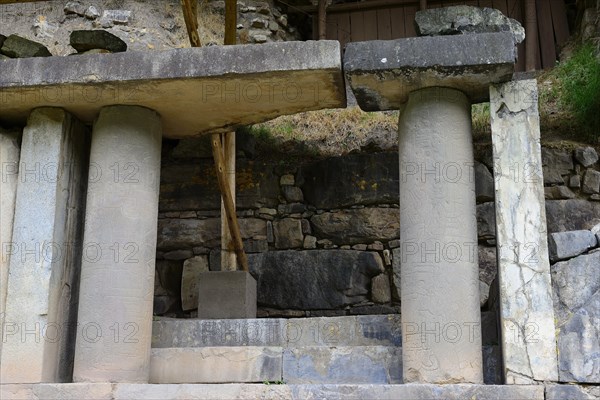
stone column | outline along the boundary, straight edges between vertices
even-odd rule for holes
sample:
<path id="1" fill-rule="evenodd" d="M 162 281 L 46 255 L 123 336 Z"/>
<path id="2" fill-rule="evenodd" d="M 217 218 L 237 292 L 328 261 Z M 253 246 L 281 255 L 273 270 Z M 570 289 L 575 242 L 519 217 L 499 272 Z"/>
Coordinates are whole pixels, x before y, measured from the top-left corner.
<path id="1" fill-rule="evenodd" d="M 10 251 L 9 274 L 0 374 L 1 383 L 69 382 L 71 378 L 74 350 L 73 338 L 75 333 L 83 219 L 89 139 L 87 131 L 83 125 L 64 110 L 56 108 L 40 108 L 32 112 L 23 133 L 12 237 Z"/>
<path id="2" fill-rule="evenodd" d="M 412 92 L 402 110 L 399 122 L 401 279 L 401 299 L 403 334 L 403 373 L 405 382 L 432 383 L 483 383 L 477 249 L 477 236 L 472 144 L 470 102 L 462 92 L 454 89 L 433 87 Z"/>
<path id="3" fill-rule="evenodd" d="M 4 321 L 9 263 L 10 258 L 9 256 L 12 234 L 18 175 L 18 166 L 20 149 L 17 134 L 0 129 L 0 235 L 0 358 L 1 360 L 2 341 L 2 329 Z"/>
<path id="4" fill-rule="evenodd" d="M 538 381 L 554 381 L 558 380 L 556 340 L 551 280 L 547 241 L 544 189 L 542 170 L 537 90 L 536 80 L 523 80 L 492 86 L 490 90 L 490 101 L 494 162 L 497 245 L 501 328 L 504 375 L 507 384 L 526 384 Z"/>
<path id="5" fill-rule="evenodd" d="M 134 106 L 110 106 L 102 109 L 93 129 L 81 280 L 81 292 L 78 319 L 79 327 L 76 346 L 74 382 L 148 382 L 149 371 L 157 231 L 159 183 L 162 127 L 159 115 L 150 109 Z"/>

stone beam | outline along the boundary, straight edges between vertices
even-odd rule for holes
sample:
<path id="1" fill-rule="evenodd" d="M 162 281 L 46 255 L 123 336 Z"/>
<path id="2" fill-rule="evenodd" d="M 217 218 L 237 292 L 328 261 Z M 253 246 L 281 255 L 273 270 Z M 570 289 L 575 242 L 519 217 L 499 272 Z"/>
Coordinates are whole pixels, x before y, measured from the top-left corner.
<path id="1" fill-rule="evenodd" d="M 360 107 L 365 111 L 398 110 L 408 99 L 408 95 L 415 90 L 431 87 L 444 87 L 457 89 L 465 93 L 473 104 L 489 100 L 489 84 L 511 80 L 517 55 L 512 34 L 508 32 L 461 35 L 410 38 L 386 41 L 374 41 L 350 43 L 346 46 L 344 57 L 344 72 Z"/>
<path id="2" fill-rule="evenodd" d="M 94 121 L 101 107 L 114 104 L 144 106 L 161 114 L 164 136 L 175 138 L 197 135 L 211 131 L 230 131 L 238 126 L 262 122 L 282 115 L 326 108 L 346 107 L 345 88 L 341 67 L 339 41 L 310 41 L 306 42 L 285 42 L 256 45 L 216 46 L 147 53 L 137 52 L 3 60 L 0 78 L 0 122 L 23 123 L 33 108 L 44 106 L 62 107 L 86 122 Z"/>
<path id="3" fill-rule="evenodd" d="M 494 162 L 497 245 L 501 328 L 504 373 L 507 384 L 528 384 L 537 381 L 554 381 L 558 380 L 557 365 L 557 346 L 548 251 L 543 177 L 541 155 L 537 84 L 535 80 L 523 80 L 492 86 L 490 90 L 490 105 Z"/>

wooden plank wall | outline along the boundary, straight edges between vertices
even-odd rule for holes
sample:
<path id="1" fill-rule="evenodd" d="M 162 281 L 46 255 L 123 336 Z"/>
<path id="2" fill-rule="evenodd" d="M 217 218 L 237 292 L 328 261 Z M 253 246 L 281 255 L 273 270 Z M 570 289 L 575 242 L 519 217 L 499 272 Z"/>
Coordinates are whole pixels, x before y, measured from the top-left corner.
<path id="1" fill-rule="evenodd" d="M 368 7 L 369 0 L 364 0 L 365 9 L 346 11 L 335 11 L 335 7 L 328 9 L 327 14 L 327 39 L 340 41 L 343 48 L 346 43 L 354 41 L 377 40 L 386 40 L 416 36 L 414 24 L 414 18 L 419 6 L 419 0 L 396 0 L 397 4 L 390 4 L 380 7 Z M 558 55 L 558 50 L 567 40 L 570 34 L 564 0 L 537 0 L 538 31 L 537 58 L 536 68 L 541 69 L 554 66 Z M 435 8 L 454 5 L 467 5 L 496 8 L 506 15 L 519 21 L 524 25 L 524 0 L 428 0 L 428 8 Z M 516 69 L 522 72 L 525 68 L 525 42 L 518 46 L 519 57 Z"/>

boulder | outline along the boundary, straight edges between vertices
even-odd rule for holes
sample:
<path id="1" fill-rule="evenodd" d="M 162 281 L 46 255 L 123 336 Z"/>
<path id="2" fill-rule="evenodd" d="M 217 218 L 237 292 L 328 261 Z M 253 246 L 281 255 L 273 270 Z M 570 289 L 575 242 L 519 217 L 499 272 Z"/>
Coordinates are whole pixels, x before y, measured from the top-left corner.
<path id="1" fill-rule="evenodd" d="M 564 182 L 561 175 L 569 175 L 574 169 L 573 161 L 571 152 L 566 150 L 543 147 L 542 150 L 542 161 L 544 181 L 546 185 L 558 184 L 562 185 Z"/>
<path id="2" fill-rule="evenodd" d="M 109 32 L 104 30 L 77 30 L 70 33 L 70 45 L 79 52 L 83 52 L 94 49 L 104 49 L 114 53 L 127 51 L 127 44 L 122 40 L 120 38 Z"/>
<path id="3" fill-rule="evenodd" d="M 398 152 L 389 153 L 355 154 L 323 160 L 300 168 L 298 185 L 303 189 L 305 200 L 319 209 L 329 209 L 346 207 L 354 205 L 397 204 L 399 197 L 399 186 L 398 181 L 399 173 Z"/>
<path id="4" fill-rule="evenodd" d="M 547 228 L 548 233 L 590 229 L 600 222 L 600 203 L 596 202 L 591 202 L 579 199 L 571 199 L 569 200 L 550 200 L 546 201 Z"/>
<path id="5" fill-rule="evenodd" d="M 580 231 L 558 232 L 549 234 L 548 243 L 548 247 L 550 259 L 553 262 L 566 259 L 571 258 L 583 253 L 589 249 L 595 247 L 597 244 L 596 236 L 590 230 L 578 230 Z"/>
<path id="6" fill-rule="evenodd" d="M 371 242 L 375 240 L 382 241 L 388 241 L 399 237 L 399 209 L 395 208 L 364 208 L 362 209 L 354 209 L 344 210 L 337 212 L 328 212 L 316 215 L 311 218 L 311 222 L 317 237 L 329 239 L 339 245 L 348 245 Z"/>
<path id="7" fill-rule="evenodd" d="M 494 190 L 494 179 L 491 173 L 485 165 L 476 161 L 474 167 L 475 179 L 476 195 L 476 199 L 477 203 L 489 202 L 494 200 L 495 193 Z"/>
<path id="8" fill-rule="evenodd" d="M 596 355 L 600 353 L 600 343 L 598 339 L 600 335 L 600 251 L 553 264 L 551 268 L 555 314 L 558 330 L 559 380 L 563 382 L 600 383 L 600 364 Z"/>
<path id="9" fill-rule="evenodd" d="M 576 149 L 574 153 L 575 159 L 582 165 L 587 168 L 593 165 L 598 161 L 599 157 L 596 151 L 593 147 L 587 146 L 589 147 L 581 147 Z"/>
<path id="10" fill-rule="evenodd" d="M 248 255 L 251 273 L 257 281 L 258 302 L 260 306 L 284 309 L 315 310 L 334 309 L 366 301 L 370 290 L 371 278 L 384 272 L 382 260 L 377 253 L 348 250 L 325 250 L 299 251 L 287 250 Z"/>
<path id="11" fill-rule="evenodd" d="M 582 192 L 588 194 L 600 193 L 600 172 L 592 169 L 587 169 L 583 177 Z"/>
<path id="12" fill-rule="evenodd" d="M 507 31 L 513 34 L 515 44 L 520 43 L 525 39 L 525 30 L 518 21 L 505 16 L 498 10 L 490 8 L 481 8 L 461 5 L 424 10 L 416 12 L 415 22 L 417 33 L 421 36 L 429 36 L 463 34 L 491 32 L 500 32 Z"/>
<path id="13" fill-rule="evenodd" d="M 43 57 L 53 56 L 44 45 L 16 35 L 9 35 L 4 41 L 0 50 L 1 53 L 9 57 L 14 58 Z"/>

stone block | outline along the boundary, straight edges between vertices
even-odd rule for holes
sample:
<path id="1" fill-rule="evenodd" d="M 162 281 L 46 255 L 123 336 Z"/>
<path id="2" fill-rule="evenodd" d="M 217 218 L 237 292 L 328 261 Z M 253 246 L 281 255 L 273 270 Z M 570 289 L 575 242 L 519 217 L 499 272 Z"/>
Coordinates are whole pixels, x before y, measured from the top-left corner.
<path id="1" fill-rule="evenodd" d="M 301 248 L 303 245 L 304 236 L 303 236 L 301 220 L 290 218 L 285 218 L 285 219 L 274 221 L 275 247 L 279 249 Z"/>
<path id="2" fill-rule="evenodd" d="M 196 136 L 203 133 L 234 130 L 238 127 L 268 120 L 282 115 L 311 110 L 346 107 L 345 85 L 341 69 L 340 44 L 336 41 L 293 41 L 241 46 L 211 46 L 155 52 L 128 52 L 105 55 L 91 55 L 83 57 L 52 57 L 41 59 L 3 60 L 0 88 L 3 95 L 2 118 L 12 124 L 22 123 L 31 109 L 48 104 L 46 92 L 51 88 L 57 95 L 52 97 L 53 104 L 64 107 L 85 122 L 93 122 L 101 107 L 115 104 L 114 84 L 119 84 L 118 104 L 141 106 L 155 110 L 162 116 L 164 136 L 174 138 Z M 34 70 L 54 72 L 43 76 L 26 72 Z M 89 86 L 94 85 L 94 101 L 89 101 Z M 2 48 L 7 47 L 8 38 Z"/>
<path id="3" fill-rule="evenodd" d="M 512 78 L 516 56 L 516 52 L 512 35 L 508 32 L 465 35 L 408 38 L 384 41 L 353 42 L 347 45 L 344 54 L 344 72 L 360 107 L 365 111 L 398 110 L 408 99 L 409 93 L 429 87 L 443 87 L 461 90 L 474 103 L 486 101 L 489 97 L 488 89 L 490 84 L 508 81 Z"/>
<path id="4" fill-rule="evenodd" d="M 568 187 L 564 186 L 554 186 L 550 187 L 544 187 L 545 195 L 545 199 L 550 200 L 572 199 L 576 197 L 575 193 L 572 192 Z M 572 176 L 568 181 L 571 183 Z M 571 184 L 568 186 L 572 187 Z"/>
<path id="5" fill-rule="evenodd" d="M 542 175 L 542 165 L 538 108 L 537 82 L 532 79 L 490 86 L 490 99 L 493 151 L 496 164 L 494 171 L 495 179 L 496 227 L 497 237 L 500 310 L 500 325 L 503 339 L 502 348 L 504 359 L 503 372 L 507 384 L 528 384 L 537 381 L 557 381 L 558 377 L 555 324 L 546 231 L 546 215 L 544 205 L 544 185 Z M 518 179 L 509 170 L 515 166 L 531 166 L 520 175 L 528 178 Z"/>
<path id="6" fill-rule="evenodd" d="M 249 318 L 255 318 L 257 306 L 257 285 L 256 281 L 248 272 L 240 271 L 211 271 L 200 275 L 198 282 L 198 318 L 204 319 Z"/>
<path id="7" fill-rule="evenodd" d="M 9 35 L 1 46 L 0 52 L 5 55 L 12 58 L 51 57 L 52 55 L 44 45 L 16 35 Z"/>
<path id="8" fill-rule="evenodd" d="M 399 209 L 395 208 L 363 208 L 361 209 L 348 209 L 337 212 L 327 212 L 313 216 L 311 219 L 312 226 L 317 237 L 330 239 L 337 245 L 367 243 L 374 240 L 387 241 L 397 238 L 399 234 L 400 224 Z"/>
<path id="9" fill-rule="evenodd" d="M 152 349 L 150 368 L 150 383 L 157 384 L 190 383 L 200 383 L 263 382 L 280 381 L 282 374 L 282 348 L 278 347 L 205 347 L 203 348 L 172 348 Z"/>
<path id="10" fill-rule="evenodd" d="M 574 153 L 575 159 L 584 167 L 589 167 L 598 162 L 599 157 L 598 154 L 594 148 L 590 146 L 585 147 L 581 147 L 576 149 Z"/>
<path id="11" fill-rule="evenodd" d="M 12 236 L 13 249 L 9 262 L 9 274 L 6 296 L 3 343 L 0 365 L 0 383 L 66 382 L 71 380 L 74 354 L 78 293 L 83 245 L 83 228 L 89 135 L 84 125 L 64 110 L 56 108 L 41 108 L 33 111 L 23 132 Z M 6 186 L 2 181 L 2 192 Z M 5 199 L 2 193 L 3 207 Z"/>
<path id="12" fill-rule="evenodd" d="M 114 53 L 127 51 L 127 44 L 122 40 L 120 38 L 109 32 L 104 30 L 77 30 L 70 33 L 70 45 L 76 50 L 81 53 L 89 50 L 98 49 L 104 49 Z"/>
<path id="13" fill-rule="evenodd" d="M 295 203 L 304 201 L 304 198 L 302 190 L 299 187 L 286 185 L 282 187 L 282 191 L 286 200 L 289 202 Z"/>
<path id="14" fill-rule="evenodd" d="M 402 383 L 402 360 L 400 348 L 379 346 L 343 347 L 320 347 L 304 347 L 285 349 L 283 355 L 283 380 L 288 384 L 316 384 L 331 383 L 342 384 L 347 383 L 394 384 Z"/>
<path id="15" fill-rule="evenodd" d="M 600 388 L 589 387 L 585 388 L 578 385 L 564 384 L 562 385 L 546 385 L 546 400 L 597 400 L 600 396 Z"/>
<path id="16" fill-rule="evenodd" d="M 587 169 L 583 176 L 582 188 L 582 192 L 587 194 L 600 193 L 600 172 L 592 169 Z"/>
<path id="17" fill-rule="evenodd" d="M 583 253 L 597 245 L 597 240 L 594 234 L 588 230 L 578 230 L 580 231 L 559 232 L 551 233 L 548 238 L 548 245 L 550 260 L 554 262 L 571 258 Z"/>
<path id="18" fill-rule="evenodd" d="M 484 240 L 495 239 L 496 235 L 496 219 L 495 206 L 494 202 L 489 202 L 485 203 L 479 204 L 476 207 L 477 228 L 478 234 L 478 240 Z"/>
<path id="19" fill-rule="evenodd" d="M 384 273 L 373 278 L 371 284 L 371 300 L 376 303 L 389 303 L 391 300 L 391 296 L 390 281 L 389 276 L 385 273 Z"/>
<path id="20" fill-rule="evenodd" d="M 494 180 L 492 175 L 488 169 L 484 164 L 475 161 L 474 169 L 475 177 L 476 199 L 477 203 L 490 202 L 494 200 Z"/>
<path id="21" fill-rule="evenodd" d="M 572 199 L 566 200 L 546 201 L 546 212 L 548 220 L 548 233 L 580 230 L 585 229 L 590 229 L 600 222 L 600 203 L 587 201 L 583 199 Z"/>
<path id="22" fill-rule="evenodd" d="M 183 270 L 181 280 L 181 295 L 182 309 L 185 311 L 199 308 L 198 307 L 198 296 L 199 290 L 198 285 L 203 273 L 209 272 L 208 256 L 197 256 L 186 260 L 183 264 Z"/>
<path id="23" fill-rule="evenodd" d="M 496 384 L 499 385 L 503 383 L 502 359 L 502 355 L 501 348 L 497 345 L 493 346 L 483 346 L 483 367 L 484 383 L 488 385 L 492 385 Z"/>
<path id="24" fill-rule="evenodd" d="M 46 384 L 16 384 L 0 385 L 0 398 L 4 400 L 16 400 L 33 399 L 56 400 L 113 400 L 113 384 L 109 383 L 48 383 Z"/>

